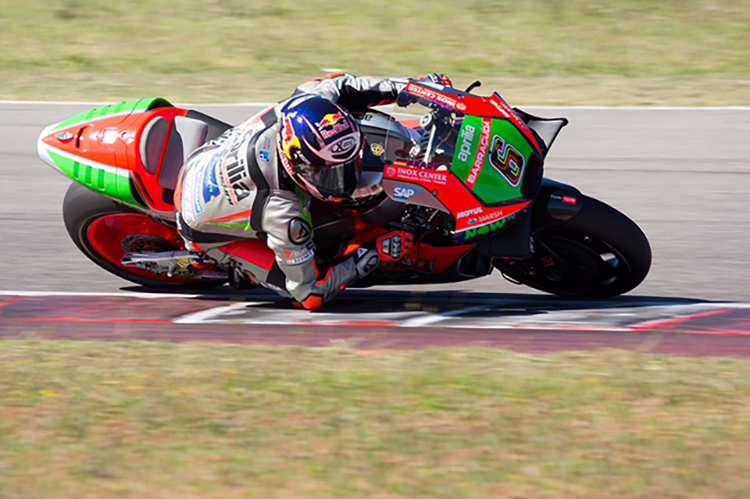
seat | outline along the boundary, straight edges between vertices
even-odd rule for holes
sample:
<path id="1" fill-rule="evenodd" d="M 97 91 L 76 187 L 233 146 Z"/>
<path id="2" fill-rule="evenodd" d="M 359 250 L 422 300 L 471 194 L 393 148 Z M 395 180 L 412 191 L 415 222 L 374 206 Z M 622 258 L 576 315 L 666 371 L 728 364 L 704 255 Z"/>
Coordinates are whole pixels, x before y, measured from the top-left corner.
<path id="1" fill-rule="evenodd" d="M 156 117 L 149 122 L 142 133 L 142 139 L 140 145 L 140 154 L 142 162 L 146 171 L 151 174 L 156 174 L 166 138 L 169 130 L 169 122 L 165 119 L 161 117 Z"/>
<path id="2" fill-rule="evenodd" d="M 206 123 L 195 119 L 178 116 L 174 118 L 171 133 L 169 129 L 169 123 L 165 118 L 157 117 L 147 124 L 144 130 L 140 146 L 140 154 L 145 170 L 152 175 L 158 173 L 157 183 L 160 187 L 171 190 L 175 189 L 180 171 L 185 161 L 193 151 L 205 143 L 209 127 Z M 163 159 L 159 165 L 165 140 L 167 143 Z"/>

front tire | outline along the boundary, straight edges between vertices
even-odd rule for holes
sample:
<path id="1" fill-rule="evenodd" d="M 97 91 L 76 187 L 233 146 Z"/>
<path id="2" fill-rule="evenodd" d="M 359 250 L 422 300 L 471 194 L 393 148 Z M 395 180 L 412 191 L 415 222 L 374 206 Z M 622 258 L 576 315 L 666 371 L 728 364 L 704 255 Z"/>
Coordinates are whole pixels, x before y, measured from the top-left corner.
<path id="1" fill-rule="evenodd" d="M 582 206 L 579 212 L 568 220 L 547 219 L 540 230 L 532 231 L 533 251 L 531 260 L 497 260 L 494 265 L 510 279 L 542 291 L 566 297 L 604 299 L 625 293 L 635 288 L 645 279 L 651 264 L 651 248 L 645 235 L 633 221 L 615 209 L 593 198 L 581 196 Z"/>
<path id="2" fill-rule="evenodd" d="M 223 281 L 197 280 L 183 277 L 160 275 L 136 268 L 123 266 L 120 261 L 127 251 L 168 251 L 184 249 L 184 243 L 175 228 L 159 222 L 143 213 L 107 198 L 74 182 L 67 190 L 63 203 L 63 218 L 68 233 L 76 246 L 93 262 L 109 272 L 122 278 L 147 287 L 172 290 L 194 290 L 209 289 L 222 285 Z"/>

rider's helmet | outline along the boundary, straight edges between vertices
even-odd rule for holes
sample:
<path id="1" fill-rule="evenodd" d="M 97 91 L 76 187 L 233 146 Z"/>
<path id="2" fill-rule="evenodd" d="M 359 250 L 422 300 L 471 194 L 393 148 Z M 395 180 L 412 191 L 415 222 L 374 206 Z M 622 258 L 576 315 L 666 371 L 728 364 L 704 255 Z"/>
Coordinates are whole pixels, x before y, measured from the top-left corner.
<path id="1" fill-rule="evenodd" d="M 360 175 L 364 139 L 357 123 L 350 113 L 332 101 L 318 95 L 308 94 L 291 99 L 281 110 L 279 135 L 277 144 L 279 157 L 285 169 L 290 176 L 300 187 L 321 200 L 339 202 L 346 201 L 356 188 Z"/>

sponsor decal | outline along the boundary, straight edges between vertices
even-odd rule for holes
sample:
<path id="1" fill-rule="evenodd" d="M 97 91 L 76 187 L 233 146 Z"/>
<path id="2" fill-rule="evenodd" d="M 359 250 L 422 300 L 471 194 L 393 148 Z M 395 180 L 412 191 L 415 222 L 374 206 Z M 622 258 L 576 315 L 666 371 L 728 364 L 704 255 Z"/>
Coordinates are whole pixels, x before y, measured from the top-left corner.
<path id="1" fill-rule="evenodd" d="M 509 120 L 513 123 L 519 128 L 523 130 L 528 130 L 528 126 L 520 118 L 507 103 L 507 102 L 496 94 L 489 99 L 489 101 L 505 118 Z"/>
<path id="2" fill-rule="evenodd" d="M 468 161 L 471 155 L 475 131 L 475 127 L 471 125 L 467 125 L 462 128 L 460 135 L 460 143 L 458 155 L 459 159 L 464 162 Z"/>
<path id="3" fill-rule="evenodd" d="M 478 150 L 466 181 L 466 185 L 470 188 L 474 187 L 483 166 L 490 142 L 490 137 L 492 129 L 492 123 L 491 119 L 483 119 L 482 128 Z"/>
<path id="4" fill-rule="evenodd" d="M 503 116 L 524 132 L 524 133 L 532 142 L 538 151 L 539 147 L 534 137 L 531 133 L 527 125 L 505 101 L 504 99 L 497 94 L 493 94 L 489 101 Z"/>
<path id="5" fill-rule="evenodd" d="M 462 102 L 458 102 L 455 107 L 456 107 L 457 110 L 462 111 L 466 110 L 466 105 L 463 103 Z"/>
<path id="6" fill-rule="evenodd" d="M 429 170 L 407 167 L 398 166 L 394 175 L 388 175 L 403 180 L 424 183 L 429 183 L 439 185 L 447 185 L 448 172 Z"/>
<path id="7" fill-rule="evenodd" d="M 203 202 L 207 203 L 216 197 L 220 195 L 221 190 L 217 178 L 217 172 L 220 154 L 214 154 L 209 161 L 207 167 L 204 172 L 202 184 L 203 188 Z"/>
<path id="8" fill-rule="evenodd" d="M 372 154 L 377 157 L 381 156 L 384 152 L 384 148 L 382 144 L 376 143 L 372 143 L 370 149 Z"/>
<path id="9" fill-rule="evenodd" d="M 356 146 L 357 142 L 356 138 L 350 136 L 342 139 L 332 144 L 331 149 L 332 154 L 344 154 L 352 150 Z"/>
<path id="10" fill-rule="evenodd" d="M 192 192 L 193 210 L 195 215 L 201 215 L 204 211 L 204 205 L 201 196 L 201 192 L 203 185 L 201 181 L 208 166 L 204 164 L 197 167 L 188 172 L 186 179 L 192 181 Z"/>
<path id="11" fill-rule="evenodd" d="M 258 159 L 261 161 L 266 162 L 270 162 L 270 155 L 269 151 L 264 150 L 260 150 L 258 153 Z"/>
<path id="12" fill-rule="evenodd" d="M 571 205 L 576 205 L 578 200 L 576 197 L 570 196 L 563 196 L 562 198 L 562 202 Z"/>
<path id="13" fill-rule="evenodd" d="M 250 195 L 252 186 L 254 191 L 254 185 L 249 176 L 246 165 L 246 154 L 242 154 L 239 150 L 232 149 L 221 157 L 221 174 L 224 185 L 222 186 L 228 202 L 232 205 L 236 205 Z"/>
<path id="14" fill-rule="evenodd" d="M 486 235 L 502 229 L 509 222 L 515 218 L 517 214 L 515 213 L 507 217 L 497 221 L 480 227 L 472 228 L 457 234 L 455 236 L 456 241 L 463 242 L 471 240 L 477 237 Z"/>
<path id="15" fill-rule="evenodd" d="M 66 132 L 60 132 L 62 133 L 55 134 L 55 137 L 62 142 L 65 142 L 70 140 L 74 137 L 72 133 Z"/>
<path id="16" fill-rule="evenodd" d="M 501 137 L 496 135 L 493 139 L 492 152 L 490 158 L 490 163 L 513 187 L 517 187 L 521 178 L 525 164 L 525 159 L 517 149 L 508 143 Z"/>
<path id="17" fill-rule="evenodd" d="M 397 171 L 395 167 L 390 166 L 385 169 L 385 173 L 387 177 L 394 177 L 397 175 Z"/>
<path id="18" fill-rule="evenodd" d="M 486 224 L 497 220 L 503 217 L 503 211 L 496 211 L 498 212 L 493 212 L 482 215 L 476 218 L 473 218 L 467 221 L 467 225 L 477 225 Z"/>
<path id="19" fill-rule="evenodd" d="M 107 145 L 114 144 L 117 140 L 119 136 L 119 131 L 116 129 L 108 129 L 103 132 L 101 139 L 101 143 Z"/>
<path id="20" fill-rule="evenodd" d="M 478 224 L 491 222 L 499 219 L 504 216 L 504 210 L 498 210 L 492 212 L 480 215 L 477 219 Z"/>
<path id="21" fill-rule="evenodd" d="M 477 215 L 483 213 L 483 211 L 482 207 L 476 207 L 471 209 L 462 211 L 457 213 L 456 218 L 458 219 L 468 217 L 466 216 Z"/>
<path id="22" fill-rule="evenodd" d="M 344 120 L 344 117 L 342 113 L 332 113 L 330 114 L 326 114 L 322 120 L 316 124 L 320 130 L 321 129 L 332 128 L 340 122 Z"/>
<path id="23" fill-rule="evenodd" d="M 284 116 L 282 123 L 281 138 L 283 150 L 288 159 L 293 159 L 293 154 L 292 149 L 301 150 L 301 144 L 298 137 L 295 135 L 291 121 L 291 120 L 297 113 L 292 113 Z"/>
<path id="24" fill-rule="evenodd" d="M 415 159 L 411 159 L 406 162 L 406 166 L 415 168 L 419 168 L 433 170 L 438 170 L 442 168 L 447 171 L 448 167 L 442 163 L 437 162 L 433 162 L 425 163 L 424 161 Z"/>
<path id="25" fill-rule="evenodd" d="M 338 134 L 351 128 L 349 121 L 342 113 L 331 113 L 324 116 L 322 120 L 316 124 L 319 132 L 324 139 L 330 138 Z"/>
<path id="26" fill-rule="evenodd" d="M 288 258 L 285 262 L 289 265 L 297 265 L 305 262 L 311 259 L 314 255 L 314 250 L 310 250 L 299 257 Z"/>
<path id="27" fill-rule="evenodd" d="M 287 251 L 283 251 L 284 255 L 285 255 L 286 259 L 294 259 L 305 255 L 309 252 L 315 250 L 315 244 L 311 241 L 305 245 L 301 248 L 295 250 Z"/>
<path id="28" fill-rule="evenodd" d="M 421 188 L 415 187 L 399 186 L 395 186 L 394 191 L 394 199 L 407 200 L 411 198 L 418 192 L 422 189 Z"/>
<path id="29" fill-rule="evenodd" d="M 456 107 L 457 101 L 454 99 L 438 92 L 413 83 L 409 83 L 404 91 L 423 98 L 429 101 L 451 110 Z"/>

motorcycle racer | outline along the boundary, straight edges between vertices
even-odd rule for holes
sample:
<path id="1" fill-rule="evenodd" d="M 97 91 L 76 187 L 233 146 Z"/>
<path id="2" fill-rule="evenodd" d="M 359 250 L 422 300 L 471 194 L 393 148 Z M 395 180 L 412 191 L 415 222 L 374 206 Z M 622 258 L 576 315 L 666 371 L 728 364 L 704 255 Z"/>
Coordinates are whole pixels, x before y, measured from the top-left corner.
<path id="1" fill-rule="evenodd" d="M 360 176 L 364 137 L 351 113 L 364 112 L 370 107 L 396 102 L 408 79 L 385 79 L 339 74 L 308 82 L 298 87 L 291 97 L 249 119 L 193 152 L 182 169 L 175 195 L 176 218 L 179 230 L 189 250 L 203 252 L 223 265 L 234 267 L 237 273 L 298 303 L 306 309 L 317 309 L 354 281 L 369 274 L 378 266 L 380 259 L 377 249 L 360 248 L 348 259 L 321 272 L 316 261 L 312 222 L 309 211 L 312 197 L 328 202 L 339 203 L 347 200 L 355 190 Z M 434 83 L 451 85 L 444 75 L 432 74 L 424 79 Z"/>

